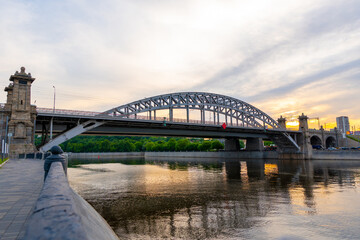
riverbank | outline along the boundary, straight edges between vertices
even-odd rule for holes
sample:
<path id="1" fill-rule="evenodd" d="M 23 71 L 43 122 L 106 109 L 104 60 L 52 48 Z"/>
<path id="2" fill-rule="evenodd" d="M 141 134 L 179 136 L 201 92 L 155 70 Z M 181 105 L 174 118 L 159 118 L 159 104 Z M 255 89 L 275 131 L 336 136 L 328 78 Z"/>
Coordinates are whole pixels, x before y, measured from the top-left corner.
<path id="1" fill-rule="evenodd" d="M 229 152 L 221 151 L 219 152 L 127 152 L 95 153 L 68 153 L 69 160 L 74 159 L 87 159 L 91 160 L 98 159 L 112 159 L 116 158 L 119 159 L 143 158 L 147 159 L 176 158 L 226 158 L 251 159 L 278 159 L 281 157 L 278 152 L 274 151 L 251 151 Z M 313 151 L 312 158 L 311 160 L 360 160 L 360 151 L 343 150 L 345 151 Z"/>

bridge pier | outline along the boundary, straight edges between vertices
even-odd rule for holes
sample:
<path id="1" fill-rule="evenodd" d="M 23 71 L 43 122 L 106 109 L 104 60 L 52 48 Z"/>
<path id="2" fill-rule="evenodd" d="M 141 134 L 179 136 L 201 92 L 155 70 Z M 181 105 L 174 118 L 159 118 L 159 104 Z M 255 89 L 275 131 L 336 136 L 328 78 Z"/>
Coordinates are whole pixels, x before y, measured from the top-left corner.
<path id="1" fill-rule="evenodd" d="M 240 151 L 240 147 L 239 140 L 238 138 L 226 138 L 225 141 L 225 151 Z"/>
<path id="2" fill-rule="evenodd" d="M 251 151 L 263 151 L 264 147 L 263 146 L 263 142 L 262 138 L 246 138 L 246 150 Z"/>

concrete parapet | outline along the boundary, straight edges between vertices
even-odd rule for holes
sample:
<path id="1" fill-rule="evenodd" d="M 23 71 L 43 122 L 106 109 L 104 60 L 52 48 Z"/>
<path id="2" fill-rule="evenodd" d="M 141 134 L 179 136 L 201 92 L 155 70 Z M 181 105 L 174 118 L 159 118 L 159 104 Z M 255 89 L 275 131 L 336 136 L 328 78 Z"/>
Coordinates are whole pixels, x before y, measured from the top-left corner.
<path id="1" fill-rule="evenodd" d="M 100 215 L 84 200 L 71 189 L 69 185 L 62 166 L 60 162 L 53 162 L 51 166 L 50 170 L 43 187 L 28 225 L 24 239 L 46 239 L 48 240 L 55 239 L 119 239 L 110 227 Z"/>

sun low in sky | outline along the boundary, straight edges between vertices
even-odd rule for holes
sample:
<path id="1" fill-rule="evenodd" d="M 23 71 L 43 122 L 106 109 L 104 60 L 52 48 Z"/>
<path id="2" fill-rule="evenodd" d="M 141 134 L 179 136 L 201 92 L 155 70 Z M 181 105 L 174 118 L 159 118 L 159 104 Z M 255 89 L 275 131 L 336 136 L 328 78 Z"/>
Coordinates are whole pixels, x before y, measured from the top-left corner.
<path id="1" fill-rule="evenodd" d="M 322 125 L 334 123 L 337 116 L 349 116 L 352 125 L 360 126 L 360 13 L 360 2 L 356 0 L 294 0 L 252 1 L 179 0 L 105 0 L 101 1 L 85 0 L 41 1 L 0 0 L 0 77 L 3 88 L 9 84 L 8 77 L 23 65 L 36 78 L 32 90 L 32 100 L 38 107 L 52 107 L 53 85 L 56 89 L 56 108 L 102 111 L 146 97 L 170 92 L 189 91 L 199 91 L 212 92 L 232 96 L 254 105 L 276 119 L 281 115 L 294 116 L 304 113 L 311 117 L 319 117 Z M 1 102 L 5 102 L 6 96 L 5 91 L 1 96 Z"/>

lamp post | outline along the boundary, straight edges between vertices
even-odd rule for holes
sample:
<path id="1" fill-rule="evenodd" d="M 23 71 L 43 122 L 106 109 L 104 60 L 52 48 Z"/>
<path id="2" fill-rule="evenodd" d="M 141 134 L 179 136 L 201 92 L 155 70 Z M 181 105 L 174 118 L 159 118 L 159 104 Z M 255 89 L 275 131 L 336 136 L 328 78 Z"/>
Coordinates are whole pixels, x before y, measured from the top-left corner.
<path id="1" fill-rule="evenodd" d="M 51 119 L 50 124 L 50 140 L 52 140 L 53 134 L 53 121 L 54 115 Z M 54 95 L 53 110 L 53 114 L 55 114 L 55 104 L 56 94 L 56 90 L 55 86 L 53 86 L 54 90 Z"/>
<path id="2" fill-rule="evenodd" d="M 53 108 L 53 113 L 55 113 L 55 106 L 56 94 L 56 90 L 55 86 L 53 86 L 54 90 L 54 95 Z"/>

